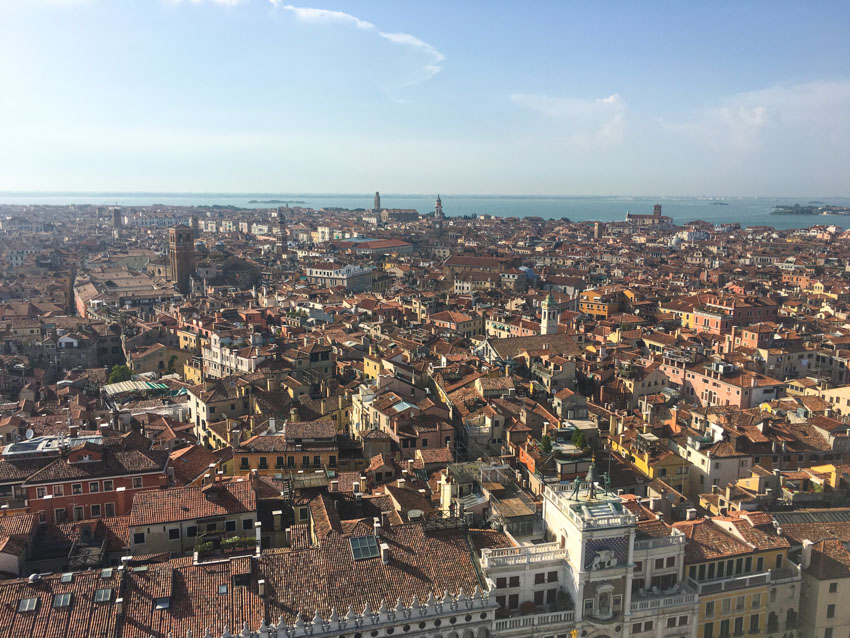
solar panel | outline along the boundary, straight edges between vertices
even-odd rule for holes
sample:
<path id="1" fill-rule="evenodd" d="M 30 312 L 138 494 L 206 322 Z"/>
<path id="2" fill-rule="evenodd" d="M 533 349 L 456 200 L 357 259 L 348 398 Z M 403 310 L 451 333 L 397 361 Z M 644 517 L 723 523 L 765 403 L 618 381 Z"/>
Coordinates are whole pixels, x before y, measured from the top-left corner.
<path id="1" fill-rule="evenodd" d="M 380 554 L 375 537 L 372 534 L 367 536 L 353 537 L 350 540 L 351 547 L 354 560 L 359 560 L 377 557 Z"/>

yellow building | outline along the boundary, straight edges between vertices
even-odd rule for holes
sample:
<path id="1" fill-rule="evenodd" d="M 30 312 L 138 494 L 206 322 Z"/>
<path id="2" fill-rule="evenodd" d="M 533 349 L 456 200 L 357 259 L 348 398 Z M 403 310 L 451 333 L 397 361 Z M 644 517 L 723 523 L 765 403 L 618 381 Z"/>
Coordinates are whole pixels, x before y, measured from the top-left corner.
<path id="1" fill-rule="evenodd" d="M 633 466 L 650 479 L 659 478 L 679 492 L 683 492 L 688 482 L 690 465 L 688 461 L 682 458 L 662 445 L 658 437 L 650 432 L 642 433 L 632 429 L 610 439 L 611 448 L 622 457 L 630 460 Z"/>
<path id="2" fill-rule="evenodd" d="M 674 526 L 686 535 L 686 575 L 690 586 L 698 592 L 700 604 L 697 638 L 724 638 L 744 635 L 765 636 L 778 632 L 790 609 L 795 616 L 799 608 L 801 574 L 799 566 L 788 561 L 789 542 L 777 533 L 770 515 L 762 512 L 742 513 L 738 515 L 676 522 Z"/>

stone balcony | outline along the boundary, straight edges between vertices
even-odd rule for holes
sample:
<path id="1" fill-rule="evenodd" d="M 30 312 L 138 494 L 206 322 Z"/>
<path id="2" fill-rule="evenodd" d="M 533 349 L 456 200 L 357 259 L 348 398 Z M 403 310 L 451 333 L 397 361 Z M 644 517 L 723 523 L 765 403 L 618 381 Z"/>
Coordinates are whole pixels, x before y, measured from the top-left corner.
<path id="1" fill-rule="evenodd" d="M 486 569 L 513 566 L 521 566 L 567 560 L 568 554 L 567 550 L 559 547 L 557 543 L 543 543 L 543 544 L 497 549 L 482 549 L 481 564 Z"/>

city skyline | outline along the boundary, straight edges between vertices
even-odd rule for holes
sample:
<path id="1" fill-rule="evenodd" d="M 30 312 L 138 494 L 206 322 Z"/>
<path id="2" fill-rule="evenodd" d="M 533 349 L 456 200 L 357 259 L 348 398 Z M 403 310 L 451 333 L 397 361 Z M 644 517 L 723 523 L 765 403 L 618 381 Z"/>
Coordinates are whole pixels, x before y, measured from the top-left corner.
<path id="1" fill-rule="evenodd" d="M 265 0 L 139 0 L 118 5 L 100 0 L 12 0 L 0 6 L 0 77 L 6 92 L 0 103 L 0 191 L 114 192 L 358 193 L 377 183 L 391 193 L 483 193 L 498 195 L 603 195 L 705 194 L 833 197 L 847 194 L 842 170 L 850 157 L 850 48 L 842 34 L 849 8 L 839 3 L 823 3 L 812 9 L 789 3 L 681 7 L 673 4 L 544 5 L 522 11 L 507 3 L 414 6 L 391 3 L 291 3 Z"/>

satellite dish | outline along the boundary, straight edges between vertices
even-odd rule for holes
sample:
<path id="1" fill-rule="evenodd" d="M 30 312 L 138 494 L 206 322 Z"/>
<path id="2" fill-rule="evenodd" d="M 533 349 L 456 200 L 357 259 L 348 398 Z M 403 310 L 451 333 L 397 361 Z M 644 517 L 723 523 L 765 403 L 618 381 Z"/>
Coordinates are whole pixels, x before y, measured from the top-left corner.
<path id="1" fill-rule="evenodd" d="M 25 436 L 27 440 L 31 440 L 34 436 L 34 431 L 30 428 L 28 428 L 25 433 Z"/>

